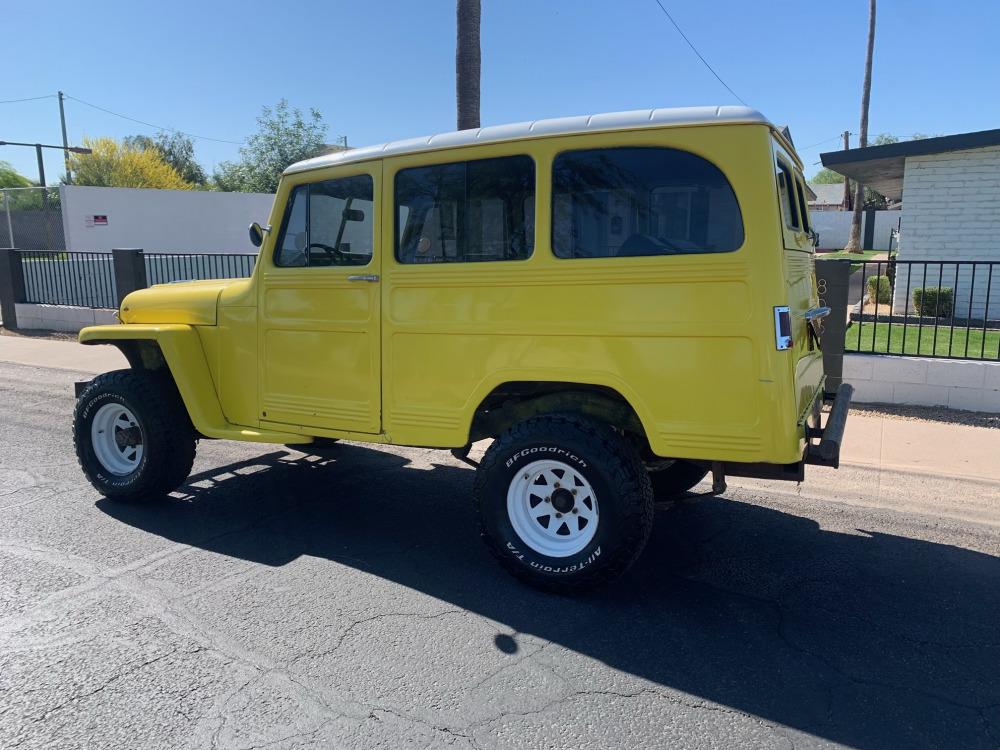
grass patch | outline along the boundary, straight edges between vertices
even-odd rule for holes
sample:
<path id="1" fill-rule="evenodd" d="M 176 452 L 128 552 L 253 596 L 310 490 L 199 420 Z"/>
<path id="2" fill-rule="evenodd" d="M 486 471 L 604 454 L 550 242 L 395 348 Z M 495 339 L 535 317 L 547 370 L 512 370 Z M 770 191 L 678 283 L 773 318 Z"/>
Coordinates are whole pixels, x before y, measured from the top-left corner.
<path id="1" fill-rule="evenodd" d="M 872 352 L 874 342 L 874 353 L 889 353 L 919 356 L 945 356 L 990 359 L 997 359 L 1000 354 L 1000 330 L 966 329 L 957 325 L 952 333 L 950 325 L 939 325 L 935 342 L 934 327 L 925 324 L 922 329 L 915 323 L 907 323 L 904 349 L 904 325 L 900 323 L 853 322 L 846 332 L 845 348 L 847 352 Z"/>
<path id="2" fill-rule="evenodd" d="M 889 251 L 881 250 L 866 250 L 860 253 L 850 253 L 843 251 L 824 253 L 816 253 L 815 260 L 845 260 L 860 261 L 873 259 L 876 255 L 887 254 Z"/>

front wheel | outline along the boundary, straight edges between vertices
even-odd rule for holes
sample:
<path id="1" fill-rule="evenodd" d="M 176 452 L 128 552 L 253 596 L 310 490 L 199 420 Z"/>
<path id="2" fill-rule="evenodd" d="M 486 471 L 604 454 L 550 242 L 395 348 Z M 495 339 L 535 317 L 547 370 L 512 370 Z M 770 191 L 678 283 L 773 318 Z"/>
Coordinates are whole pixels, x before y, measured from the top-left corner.
<path id="1" fill-rule="evenodd" d="M 653 498 L 649 479 L 636 451 L 621 435 L 602 423 L 575 416 L 554 415 L 533 418 L 511 428 L 489 447 L 476 474 L 475 495 L 482 535 L 489 548 L 507 570 L 520 580 L 542 589 L 564 593 L 576 593 L 603 584 L 623 573 L 639 556 L 651 532 L 653 517 Z"/>
<path id="2" fill-rule="evenodd" d="M 84 389 L 75 408 L 73 428 L 77 457 L 86 477 L 99 492 L 109 499 L 134 502 L 155 499 L 175 490 L 190 473 L 195 453 L 196 436 L 183 403 L 172 380 L 164 374 L 141 370 L 120 370 L 98 376 Z"/>

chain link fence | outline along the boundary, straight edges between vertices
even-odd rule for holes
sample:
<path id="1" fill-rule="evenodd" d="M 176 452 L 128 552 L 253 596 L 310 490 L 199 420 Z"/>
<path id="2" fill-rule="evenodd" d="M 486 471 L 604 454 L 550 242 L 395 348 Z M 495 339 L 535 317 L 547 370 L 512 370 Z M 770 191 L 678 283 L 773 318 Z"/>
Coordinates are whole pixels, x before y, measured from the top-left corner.
<path id="1" fill-rule="evenodd" d="M 16 247 L 23 250 L 40 251 L 65 251 L 65 244 L 59 187 L 29 187 L 25 188 L 0 188 L 0 247 Z"/>

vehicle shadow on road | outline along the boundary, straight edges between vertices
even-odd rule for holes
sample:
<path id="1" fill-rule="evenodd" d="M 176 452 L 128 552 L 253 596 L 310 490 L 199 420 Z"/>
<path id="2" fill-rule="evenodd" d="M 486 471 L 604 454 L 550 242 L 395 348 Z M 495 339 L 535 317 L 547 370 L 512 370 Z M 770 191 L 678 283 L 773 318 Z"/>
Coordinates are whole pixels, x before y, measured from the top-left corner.
<path id="1" fill-rule="evenodd" d="M 840 743 L 858 747 L 997 747 L 1000 733 L 1000 558 L 957 547 L 879 533 L 827 531 L 810 519 L 743 502 L 714 498 L 659 511 L 650 544 L 632 571 L 609 588 L 582 598 L 558 598 L 523 587 L 501 571 L 478 541 L 471 498 L 472 470 L 448 464 L 416 469 L 395 453 L 338 443 L 321 459 L 281 450 L 194 476 L 178 495 L 158 506 L 128 506 L 101 499 L 96 507 L 121 522 L 174 541 L 266 565 L 280 566 L 303 555 L 326 558 L 399 583 L 503 624 L 494 644 L 505 652 L 515 651 L 521 633 L 537 636 L 663 686 Z"/>

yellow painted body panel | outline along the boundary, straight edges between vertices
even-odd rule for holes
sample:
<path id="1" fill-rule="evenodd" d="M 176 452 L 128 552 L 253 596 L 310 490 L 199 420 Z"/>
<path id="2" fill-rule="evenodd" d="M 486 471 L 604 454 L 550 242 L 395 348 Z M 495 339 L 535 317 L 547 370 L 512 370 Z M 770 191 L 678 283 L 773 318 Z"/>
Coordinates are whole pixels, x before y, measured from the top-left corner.
<path id="1" fill-rule="evenodd" d="M 822 383 L 822 358 L 807 346 L 802 313 L 816 302 L 811 247 L 806 236 L 794 250 L 785 250 L 773 166 L 775 143 L 801 168 L 790 146 L 768 126 L 759 124 L 712 124 L 540 137 L 436 150 L 298 172 L 282 178 L 253 279 L 219 285 L 159 287 L 136 296 L 135 320 L 192 301 L 191 326 L 110 326 L 121 339 L 133 333 L 159 340 L 197 425 L 206 424 L 214 437 L 242 429 L 264 435 L 325 436 L 440 447 L 460 447 L 468 442 L 473 415 L 494 388 L 510 381 L 564 382 L 605 386 L 622 394 L 638 415 L 654 452 L 665 457 L 786 464 L 801 460 L 805 436 L 800 416 Z M 732 253 L 564 260 L 554 256 L 551 247 L 551 168 L 554 157 L 563 150 L 622 146 L 660 146 L 686 150 L 710 160 L 729 178 L 739 202 L 746 232 L 743 247 Z M 393 183 L 398 170 L 412 166 L 521 154 L 534 158 L 536 174 L 534 254 L 524 261 L 404 265 L 394 259 Z M 368 265 L 278 269 L 271 259 L 289 192 L 298 183 L 369 174 L 375 183 L 376 215 L 373 261 Z M 786 304 L 793 309 L 795 347 L 789 351 L 776 350 L 773 307 Z M 378 275 L 378 283 L 351 281 L 349 275 Z M 112 335 L 86 328 L 81 341 Z M 217 310 L 210 323 L 207 299 L 215 294 Z"/>
<path id="2" fill-rule="evenodd" d="M 218 297 L 223 290 L 233 284 L 238 284 L 241 280 L 205 280 L 157 285 L 130 293 L 123 301 L 119 318 L 124 323 L 208 325 L 216 325 Z"/>
<path id="3" fill-rule="evenodd" d="M 80 342 L 86 344 L 112 343 L 117 340 L 156 340 L 176 382 L 185 406 L 196 429 L 205 437 L 276 443 L 303 442 L 300 435 L 276 431 L 258 430 L 228 423 L 223 415 L 199 338 L 194 327 L 182 324 L 132 324 L 87 327 L 80 332 Z"/>

